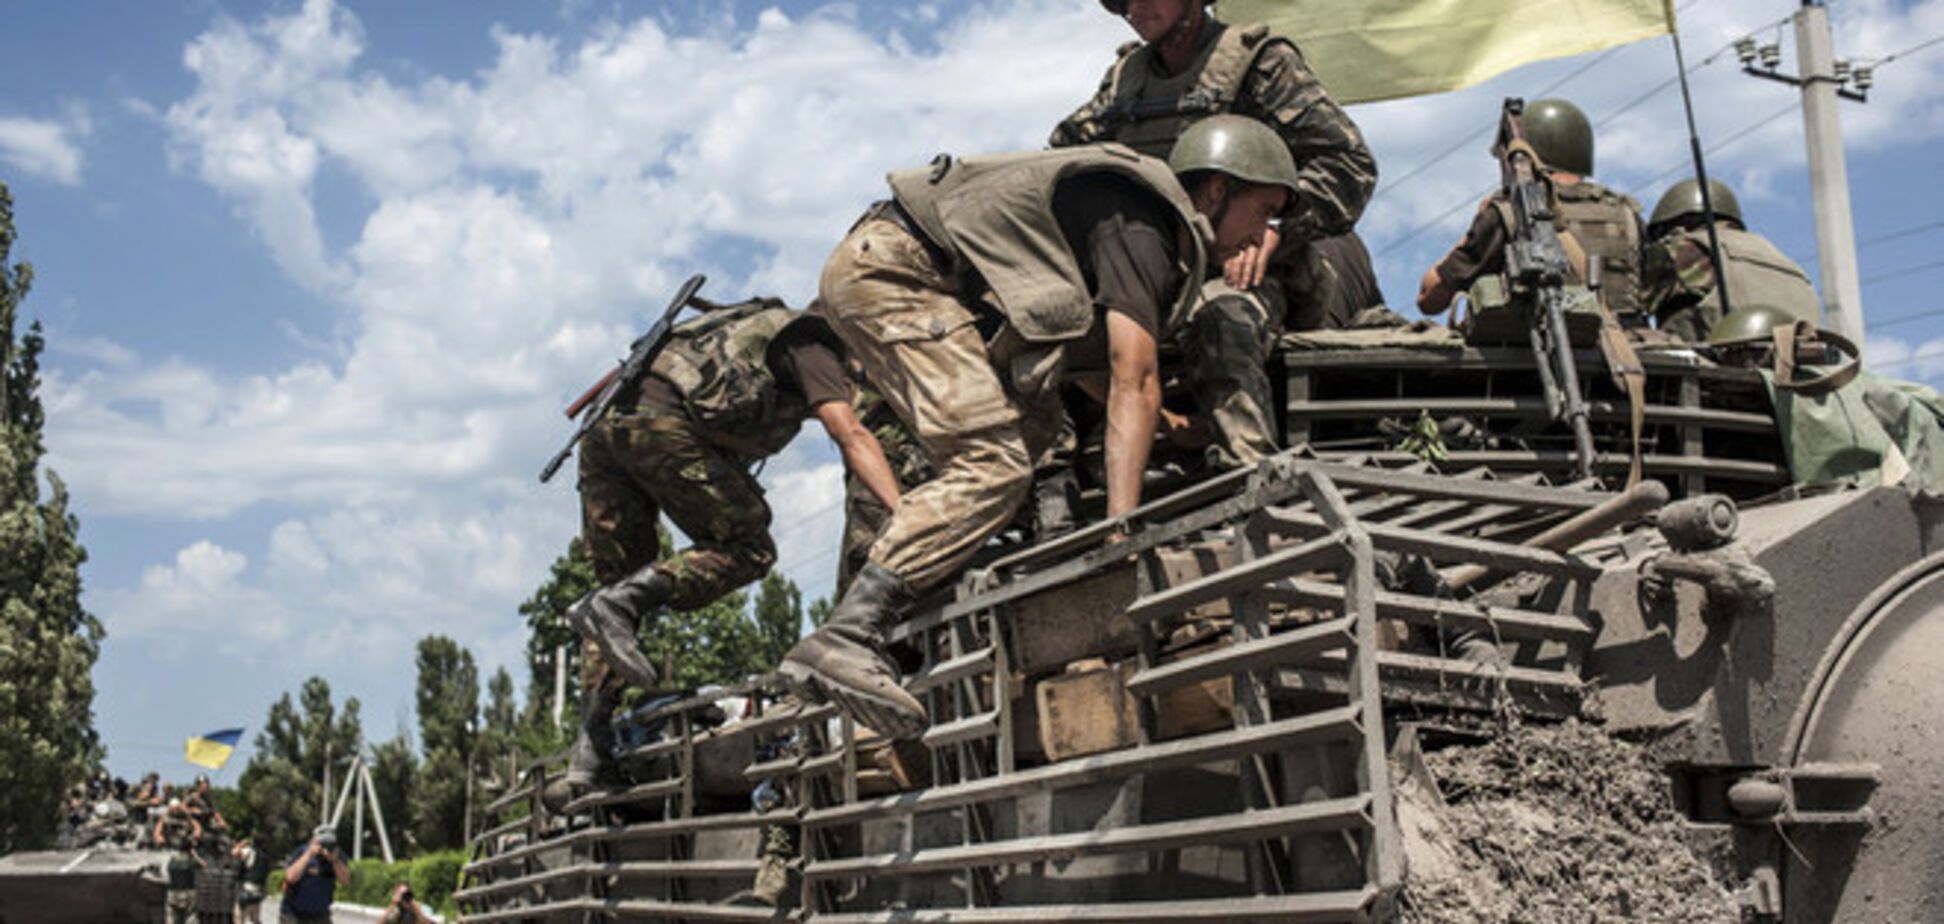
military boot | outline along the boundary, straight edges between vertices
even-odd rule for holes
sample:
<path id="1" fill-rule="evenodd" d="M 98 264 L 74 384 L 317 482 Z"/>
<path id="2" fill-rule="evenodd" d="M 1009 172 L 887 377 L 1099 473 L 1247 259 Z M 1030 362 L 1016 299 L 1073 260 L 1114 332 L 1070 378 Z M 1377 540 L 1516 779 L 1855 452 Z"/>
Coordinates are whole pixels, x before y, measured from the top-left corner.
<path id="1" fill-rule="evenodd" d="M 626 681 L 639 687 L 652 689 L 658 677 L 638 639 L 637 629 L 647 613 L 667 603 L 674 592 L 673 580 L 664 572 L 650 565 L 613 584 L 590 593 L 568 609 L 567 617 L 576 634 L 593 642 L 606 662 Z"/>
<path id="2" fill-rule="evenodd" d="M 845 714 L 889 738 L 907 740 L 919 738 L 930 724 L 923 705 L 900 685 L 898 671 L 884 650 L 886 636 L 912 604 L 913 592 L 902 578 L 874 563 L 867 563 L 859 572 L 823 627 L 791 648 L 778 670 L 803 699 L 834 702 Z"/>
<path id="3" fill-rule="evenodd" d="M 1033 489 L 1034 513 L 1034 536 L 1036 541 L 1045 541 L 1073 531 L 1076 527 L 1075 507 L 1079 490 L 1076 476 L 1072 468 L 1062 468 L 1034 481 Z"/>
<path id="4" fill-rule="evenodd" d="M 588 693 L 583 702 L 580 728 L 571 750 L 568 766 L 564 775 L 548 784 L 543 792 L 542 801 L 549 810 L 558 813 L 576 798 L 592 790 L 612 784 L 618 775 L 614 757 L 617 739 L 613 724 L 613 712 L 617 701 L 612 693 Z"/>

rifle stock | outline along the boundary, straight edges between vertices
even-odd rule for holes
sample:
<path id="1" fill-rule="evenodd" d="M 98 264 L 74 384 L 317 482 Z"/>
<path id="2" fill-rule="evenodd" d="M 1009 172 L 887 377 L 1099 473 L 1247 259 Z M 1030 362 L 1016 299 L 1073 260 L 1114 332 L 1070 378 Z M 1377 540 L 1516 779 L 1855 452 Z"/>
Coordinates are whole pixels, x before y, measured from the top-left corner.
<path id="1" fill-rule="evenodd" d="M 617 396 L 640 380 L 668 339 L 677 316 L 694 298 L 706 279 L 703 274 L 695 274 L 684 283 L 673 300 L 653 327 L 630 345 L 630 354 L 567 409 L 570 418 L 580 415 L 579 425 L 564 446 L 549 461 L 538 476 L 543 484 L 549 482 L 580 441 L 605 414 Z"/>

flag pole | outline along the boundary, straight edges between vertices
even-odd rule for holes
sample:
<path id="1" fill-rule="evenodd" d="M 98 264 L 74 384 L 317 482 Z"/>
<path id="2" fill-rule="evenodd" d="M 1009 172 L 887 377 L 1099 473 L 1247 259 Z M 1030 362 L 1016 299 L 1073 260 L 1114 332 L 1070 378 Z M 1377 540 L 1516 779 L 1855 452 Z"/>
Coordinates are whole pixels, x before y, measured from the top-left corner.
<path id="1" fill-rule="evenodd" d="M 1703 213 L 1719 305 L 1724 318 L 1732 309 L 1716 223 L 1716 214 L 1706 169 L 1703 148 L 1699 138 L 1685 60 L 1676 17 L 1671 0 L 1666 0 L 1665 7 L 1677 68 L 1696 179 L 1700 190 Z"/>

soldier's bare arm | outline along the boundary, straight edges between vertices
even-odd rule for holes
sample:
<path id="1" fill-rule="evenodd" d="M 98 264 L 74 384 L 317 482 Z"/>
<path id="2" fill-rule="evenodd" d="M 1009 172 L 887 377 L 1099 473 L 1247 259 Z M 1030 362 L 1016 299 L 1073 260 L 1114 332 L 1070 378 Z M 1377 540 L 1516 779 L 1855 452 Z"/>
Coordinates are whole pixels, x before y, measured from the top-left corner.
<path id="1" fill-rule="evenodd" d="M 1107 312 L 1105 316 L 1111 374 L 1107 404 L 1107 425 L 1104 449 L 1107 484 L 1107 516 L 1122 516 L 1139 505 L 1142 480 L 1151 448 L 1161 404 L 1157 347 L 1154 337 L 1135 320 L 1119 312 Z"/>
<path id="2" fill-rule="evenodd" d="M 1244 112 L 1267 120 L 1288 145 L 1298 167 L 1300 194 L 1283 221 L 1282 238 L 1292 245 L 1349 231 L 1369 201 L 1377 180 L 1377 166 L 1356 124 L 1332 98 L 1292 45 L 1276 41 L 1259 56 L 1254 70 L 1242 93 L 1250 101 Z"/>
<path id="3" fill-rule="evenodd" d="M 898 481 L 877 439 L 870 429 L 863 425 L 852 404 L 841 401 L 826 401 L 817 405 L 814 412 L 828 435 L 838 446 L 848 471 L 855 475 L 887 510 L 895 510 L 900 500 Z"/>

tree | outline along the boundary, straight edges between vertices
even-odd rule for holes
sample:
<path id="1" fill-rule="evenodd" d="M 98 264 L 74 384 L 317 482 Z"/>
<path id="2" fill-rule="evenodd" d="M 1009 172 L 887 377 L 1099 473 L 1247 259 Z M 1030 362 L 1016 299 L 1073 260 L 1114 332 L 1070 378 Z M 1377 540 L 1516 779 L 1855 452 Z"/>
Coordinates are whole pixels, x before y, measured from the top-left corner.
<path id="1" fill-rule="evenodd" d="M 551 726 L 551 713 L 557 654 L 564 654 L 566 662 L 568 711 L 572 711 L 578 700 L 575 680 L 579 665 L 580 642 L 566 620 L 566 611 L 576 601 L 599 586 L 594 574 L 592 562 L 581 540 L 576 537 L 570 541 L 566 552 L 552 564 L 549 576 L 518 609 L 530 627 L 527 651 L 529 670 L 528 701 L 528 720 L 535 725 Z"/>
<path id="2" fill-rule="evenodd" d="M 264 725 L 255 738 L 254 752 L 238 782 L 242 817 L 228 819 L 256 837 L 259 847 L 278 856 L 307 840 L 310 831 L 334 806 L 325 806 L 324 771 L 328 760 L 332 771 L 330 799 L 335 800 L 350 758 L 362 742 L 360 706 L 355 696 L 346 700 L 341 713 L 332 705 L 330 685 L 322 677 L 311 677 L 302 685 L 296 703 L 287 692 L 271 705 Z M 348 814 L 340 828 L 348 827 Z"/>
<path id="3" fill-rule="evenodd" d="M 418 646 L 417 706 L 424 759 L 418 782 L 412 827 L 417 845 L 427 851 L 461 846 L 466 826 L 468 770 L 475 755 L 479 693 L 477 670 L 472 654 L 450 638 L 434 635 L 422 639 Z"/>
<path id="4" fill-rule="evenodd" d="M 808 618 L 813 628 L 821 628 L 829 619 L 834 609 L 834 604 L 830 598 L 822 597 L 812 602 L 809 607 L 807 613 Z"/>
<path id="5" fill-rule="evenodd" d="M 484 779 L 494 781 L 493 796 L 502 793 L 512 778 L 507 765 L 520 762 L 516 750 L 521 716 L 514 696 L 513 680 L 505 668 L 501 666 L 488 682 L 488 698 L 479 739 L 477 768 Z"/>
<path id="6" fill-rule="evenodd" d="M 801 592 L 794 583 L 773 570 L 760 584 L 752 612 L 757 632 L 757 647 L 756 656 L 760 670 L 772 670 L 800 637 L 804 614 Z"/>
<path id="7" fill-rule="evenodd" d="M 49 469 L 47 498 L 42 498 L 39 464 L 45 452 L 42 436 L 44 413 L 38 394 L 38 358 L 45 345 L 38 321 L 16 342 L 17 309 L 31 287 L 34 272 L 28 263 L 7 264 L 15 238 L 12 197 L 0 182 L 0 766 L 5 768 L 0 794 L 0 854 L 47 845 L 54 835 L 62 793 L 105 756 L 93 726 L 91 673 L 104 633 L 99 621 L 81 607 L 79 567 L 86 559 L 63 482 Z"/>
<path id="8" fill-rule="evenodd" d="M 372 785 L 395 851 L 402 854 L 411 840 L 410 831 L 412 796 L 416 787 L 419 763 L 407 733 L 402 729 L 394 737 L 371 748 L 369 762 Z"/>

